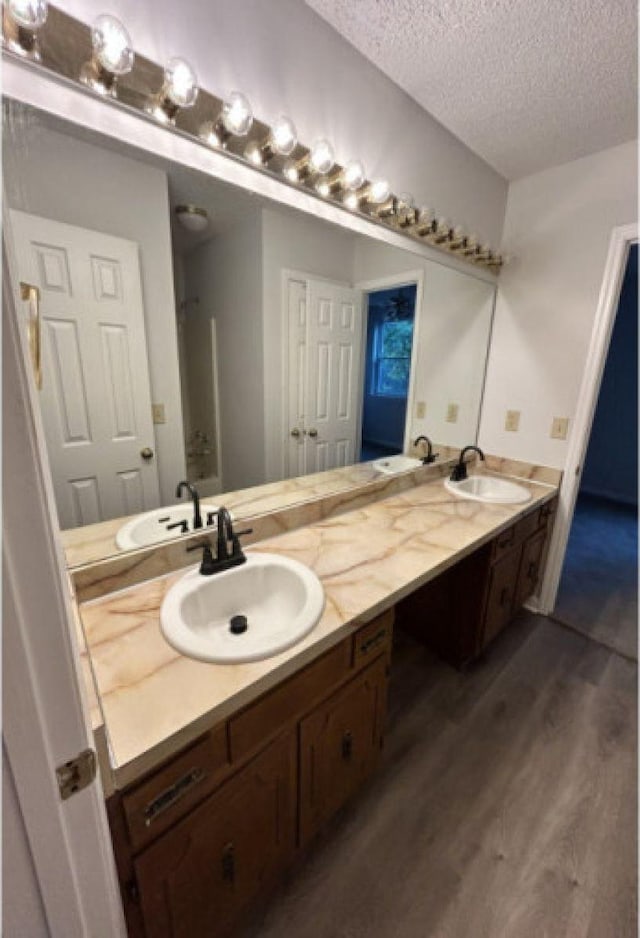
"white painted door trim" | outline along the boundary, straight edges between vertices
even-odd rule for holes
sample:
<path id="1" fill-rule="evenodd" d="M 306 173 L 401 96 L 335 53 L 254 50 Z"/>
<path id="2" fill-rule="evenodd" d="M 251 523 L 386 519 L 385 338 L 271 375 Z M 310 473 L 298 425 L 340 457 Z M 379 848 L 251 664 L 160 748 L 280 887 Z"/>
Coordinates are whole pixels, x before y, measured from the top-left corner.
<path id="1" fill-rule="evenodd" d="M 72 629 L 71 594 L 55 517 L 52 481 L 49 473 L 34 381 L 27 370 L 28 350 L 9 276 L 15 269 L 3 239 L 3 479 L 6 496 L 3 503 L 3 736 L 14 779 L 50 934 L 75 938 L 124 937 L 126 933 L 100 778 L 66 801 L 61 801 L 54 768 L 94 745 L 81 679 L 79 656 Z"/>
<path id="2" fill-rule="evenodd" d="M 621 287 L 630 245 L 638 240 L 638 223 L 613 228 L 586 363 L 579 394 L 573 429 L 569 442 L 563 480 L 560 488 L 558 513 L 550 548 L 548 561 L 536 610 L 547 615 L 554 609 L 584 464 L 618 305 Z"/>
<path id="3" fill-rule="evenodd" d="M 362 291 L 363 295 L 363 356 L 366 355 L 366 348 L 368 321 L 367 312 L 367 294 L 379 290 L 416 284 L 416 299 L 409 386 L 408 391 L 404 434 L 403 439 L 403 453 L 408 453 L 412 445 L 411 435 L 412 417 L 415 407 L 415 384 L 420 324 L 422 318 L 424 291 L 424 270 L 420 269 L 377 279 L 359 282 L 355 284 L 355 289 Z M 364 390 L 364 356 L 361 371 L 363 380 L 360 399 L 360 435 L 361 430 Z"/>

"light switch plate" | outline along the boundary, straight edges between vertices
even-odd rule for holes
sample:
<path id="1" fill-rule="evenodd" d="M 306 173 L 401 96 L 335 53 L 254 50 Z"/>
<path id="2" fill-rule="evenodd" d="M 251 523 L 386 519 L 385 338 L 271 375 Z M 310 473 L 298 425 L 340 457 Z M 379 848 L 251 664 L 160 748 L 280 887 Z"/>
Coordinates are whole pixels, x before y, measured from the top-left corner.
<path id="1" fill-rule="evenodd" d="M 568 432 L 569 418 L 565 417 L 554 417 L 552 423 L 551 431 L 550 435 L 552 439 L 564 440 L 567 438 Z"/>
<path id="2" fill-rule="evenodd" d="M 156 404 L 152 404 L 152 419 L 154 425 L 165 424 L 166 420 L 165 415 L 165 406 L 161 402 Z"/>
<path id="3" fill-rule="evenodd" d="M 446 421 L 453 423 L 457 422 L 458 417 L 459 405 L 456 403 L 450 403 L 447 408 L 446 417 Z"/>
<path id="4" fill-rule="evenodd" d="M 514 410 L 506 410 L 505 426 L 505 430 L 514 432 L 519 430 L 520 411 Z"/>
<path id="5" fill-rule="evenodd" d="M 422 401 L 418 401 L 416 405 L 416 419 L 424 419 L 426 414 L 426 402 Z"/>

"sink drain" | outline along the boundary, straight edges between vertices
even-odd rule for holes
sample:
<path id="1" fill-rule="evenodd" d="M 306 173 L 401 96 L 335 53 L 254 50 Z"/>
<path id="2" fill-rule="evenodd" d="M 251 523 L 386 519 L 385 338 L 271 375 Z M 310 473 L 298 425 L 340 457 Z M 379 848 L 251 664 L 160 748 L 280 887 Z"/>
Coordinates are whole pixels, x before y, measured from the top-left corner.
<path id="1" fill-rule="evenodd" d="M 229 629 L 232 634 L 237 635 L 243 634 L 248 628 L 248 624 L 246 616 L 242 615 L 234 615 L 229 622 Z"/>

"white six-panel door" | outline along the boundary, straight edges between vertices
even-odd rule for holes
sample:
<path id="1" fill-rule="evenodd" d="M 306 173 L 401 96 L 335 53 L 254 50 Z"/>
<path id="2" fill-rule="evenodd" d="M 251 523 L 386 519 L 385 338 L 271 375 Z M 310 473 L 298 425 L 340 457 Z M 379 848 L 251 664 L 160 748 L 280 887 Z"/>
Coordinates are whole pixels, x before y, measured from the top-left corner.
<path id="1" fill-rule="evenodd" d="M 63 529 L 136 513 L 159 506 L 159 487 L 155 457 L 146 460 L 141 454 L 144 449 L 155 450 L 142 293 L 137 243 L 23 213 L 12 211 L 11 220 L 19 278 L 40 288 L 43 379 L 40 399 L 60 525 Z"/>
<path id="2" fill-rule="evenodd" d="M 361 292 L 331 282 L 289 279 L 287 283 L 289 319 L 289 475 L 299 475 L 353 464 L 356 460 L 356 445 L 361 392 L 362 302 Z"/>

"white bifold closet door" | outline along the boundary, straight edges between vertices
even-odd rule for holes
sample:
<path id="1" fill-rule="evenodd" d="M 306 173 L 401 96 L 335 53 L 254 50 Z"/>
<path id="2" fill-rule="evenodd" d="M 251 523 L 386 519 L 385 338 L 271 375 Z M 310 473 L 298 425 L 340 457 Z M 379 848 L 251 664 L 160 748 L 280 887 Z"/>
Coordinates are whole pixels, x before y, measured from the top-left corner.
<path id="1" fill-rule="evenodd" d="M 155 447 L 138 246 L 134 242 L 12 210 L 11 221 L 19 278 L 40 288 L 41 329 L 43 378 L 40 400 L 60 526 L 64 529 L 136 513 L 159 506 L 159 483 L 154 451 Z"/>
<path id="2" fill-rule="evenodd" d="M 355 462 L 362 391 L 361 370 L 363 332 L 362 315 L 362 294 L 356 290 L 326 281 L 289 279 L 288 284 L 289 335 L 289 475 L 293 476 L 350 465 Z"/>

